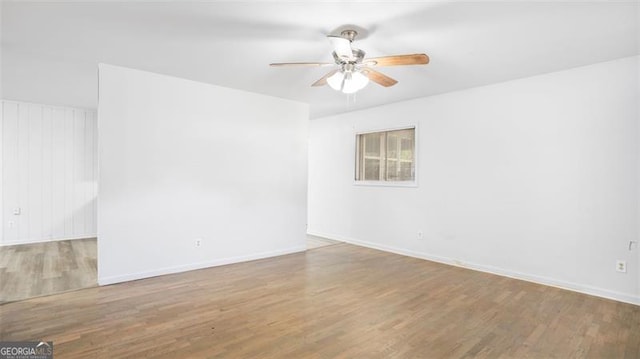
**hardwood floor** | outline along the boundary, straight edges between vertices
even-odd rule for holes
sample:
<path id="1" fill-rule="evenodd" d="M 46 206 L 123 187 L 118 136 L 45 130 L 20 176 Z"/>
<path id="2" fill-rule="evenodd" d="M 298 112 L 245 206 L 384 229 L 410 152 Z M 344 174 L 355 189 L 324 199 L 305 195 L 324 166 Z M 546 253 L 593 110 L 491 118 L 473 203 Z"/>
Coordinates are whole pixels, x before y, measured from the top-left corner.
<path id="1" fill-rule="evenodd" d="M 0 247 L 0 303 L 58 293 L 97 285 L 96 238 L 88 239 L 69 240 L 7 246 Z"/>
<path id="2" fill-rule="evenodd" d="M 526 282 L 345 244 L 337 244 L 302 253 L 94 288 L 0 305 L 0 340 L 53 340 L 55 358 L 210 358 L 527 358 L 640 358 L 640 307 Z"/>
<path id="3" fill-rule="evenodd" d="M 339 244 L 343 242 L 341 242 L 321 237 L 311 235 L 307 235 L 307 249 L 313 249 L 331 245 Z"/>

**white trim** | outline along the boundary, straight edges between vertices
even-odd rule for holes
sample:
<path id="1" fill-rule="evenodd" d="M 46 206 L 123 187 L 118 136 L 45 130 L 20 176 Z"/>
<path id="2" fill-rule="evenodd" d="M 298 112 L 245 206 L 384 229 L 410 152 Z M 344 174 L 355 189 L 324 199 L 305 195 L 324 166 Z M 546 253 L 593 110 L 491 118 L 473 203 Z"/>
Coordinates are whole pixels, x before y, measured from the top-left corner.
<path id="1" fill-rule="evenodd" d="M 359 135 L 366 134 L 381 132 L 385 132 L 403 130 L 413 129 L 417 129 L 417 124 L 410 123 L 412 124 L 401 125 L 403 126 L 391 127 L 369 128 L 366 130 L 358 131 L 360 130 L 355 130 L 355 136 Z"/>
<path id="2" fill-rule="evenodd" d="M 154 270 L 113 276 L 102 277 L 98 276 L 98 284 L 101 286 L 130 281 L 158 276 L 177 273 L 194 270 L 225 265 L 250 261 L 267 258 L 302 252 L 307 250 L 306 245 L 283 249 L 246 255 L 219 259 L 189 264 L 167 267 Z"/>
<path id="3" fill-rule="evenodd" d="M 95 234 L 87 234 L 85 235 L 65 237 L 46 239 L 20 240 L 5 242 L 0 243 L 0 247 L 7 246 L 26 244 L 30 244 L 50 242 L 73 240 L 95 238 L 98 236 Z"/>
<path id="4" fill-rule="evenodd" d="M 354 186 L 363 186 L 384 187 L 418 187 L 417 181 L 354 181 Z"/>
<path id="5" fill-rule="evenodd" d="M 57 105 L 42 103 L 29 102 L 25 101 L 8 99 L 1 99 L 2 101 L 16 104 L 31 105 L 46 107 L 49 107 L 53 109 L 70 109 L 74 110 L 85 111 L 96 112 L 97 110 L 96 108 L 86 107 L 71 106 L 61 105 Z"/>
<path id="6" fill-rule="evenodd" d="M 452 258 L 433 255 L 421 252 L 394 247 L 337 235 L 308 231 L 308 234 L 329 239 L 345 242 L 351 244 L 397 254 L 473 270 L 530 282 L 572 291 L 584 294 L 605 298 L 636 305 L 640 305 L 640 295 L 635 295 L 628 293 L 624 293 L 577 283 L 565 281 L 547 277 L 524 273 L 487 265 L 465 262 Z"/>

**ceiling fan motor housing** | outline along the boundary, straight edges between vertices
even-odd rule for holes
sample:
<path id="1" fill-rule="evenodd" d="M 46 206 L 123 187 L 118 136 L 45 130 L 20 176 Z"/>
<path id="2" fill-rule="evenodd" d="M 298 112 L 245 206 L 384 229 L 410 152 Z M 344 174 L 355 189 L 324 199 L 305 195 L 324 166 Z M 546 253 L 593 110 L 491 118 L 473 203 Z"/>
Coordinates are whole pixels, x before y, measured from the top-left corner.
<path id="1" fill-rule="evenodd" d="M 336 63 L 337 64 L 343 66 L 341 65 L 349 63 L 356 64 L 360 64 L 364 58 L 366 53 L 362 50 L 358 49 L 352 49 L 353 57 L 352 59 L 351 59 L 344 58 L 337 55 L 335 51 L 332 54 Z"/>
<path id="2" fill-rule="evenodd" d="M 354 40 L 358 33 L 356 32 L 358 31 L 348 29 L 341 32 L 341 36 L 344 38 L 348 39 L 351 43 Z"/>

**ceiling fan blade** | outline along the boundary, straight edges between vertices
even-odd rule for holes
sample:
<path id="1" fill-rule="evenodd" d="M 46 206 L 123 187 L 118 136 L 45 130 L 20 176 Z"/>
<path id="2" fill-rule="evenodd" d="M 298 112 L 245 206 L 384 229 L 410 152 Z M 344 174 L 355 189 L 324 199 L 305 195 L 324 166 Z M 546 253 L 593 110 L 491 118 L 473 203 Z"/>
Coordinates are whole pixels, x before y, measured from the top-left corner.
<path id="1" fill-rule="evenodd" d="M 327 84 L 327 79 L 340 70 L 338 69 L 334 69 L 315 82 L 310 86 L 314 87 L 323 86 Z"/>
<path id="2" fill-rule="evenodd" d="M 331 36 L 327 36 L 332 44 L 335 52 L 338 57 L 343 59 L 350 60 L 354 60 L 353 53 L 351 46 L 351 40 L 338 36 L 333 36 L 329 35 Z"/>
<path id="3" fill-rule="evenodd" d="M 429 57 L 425 54 L 409 54 L 405 55 L 388 56 L 373 58 L 364 59 L 363 64 L 373 67 L 378 66 L 389 66 L 412 65 L 424 65 L 429 63 Z"/>
<path id="4" fill-rule="evenodd" d="M 322 67 L 335 65 L 335 63 L 328 63 L 308 62 L 299 62 L 297 63 L 271 63 L 270 66 L 275 67 L 293 66 L 300 67 Z"/>
<path id="5" fill-rule="evenodd" d="M 385 87 L 389 87 L 395 85 L 398 81 L 390 77 L 372 69 L 368 68 L 365 68 L 360 71 L 372 81 L 380 85 Z"/>

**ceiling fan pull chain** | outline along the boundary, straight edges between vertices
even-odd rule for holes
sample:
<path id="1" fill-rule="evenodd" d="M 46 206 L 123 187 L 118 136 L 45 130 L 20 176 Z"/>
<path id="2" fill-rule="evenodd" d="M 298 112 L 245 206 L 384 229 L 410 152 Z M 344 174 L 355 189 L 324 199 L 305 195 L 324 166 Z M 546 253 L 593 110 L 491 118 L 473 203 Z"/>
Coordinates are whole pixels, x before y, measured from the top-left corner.
<path id="1" fill-rule="evenodd" d="M 348 110 L 352 105 L 356 103 L 356 100 L 357 92 L 353 93 L 347 93 L 346 96 L 346 106 Z"/>

